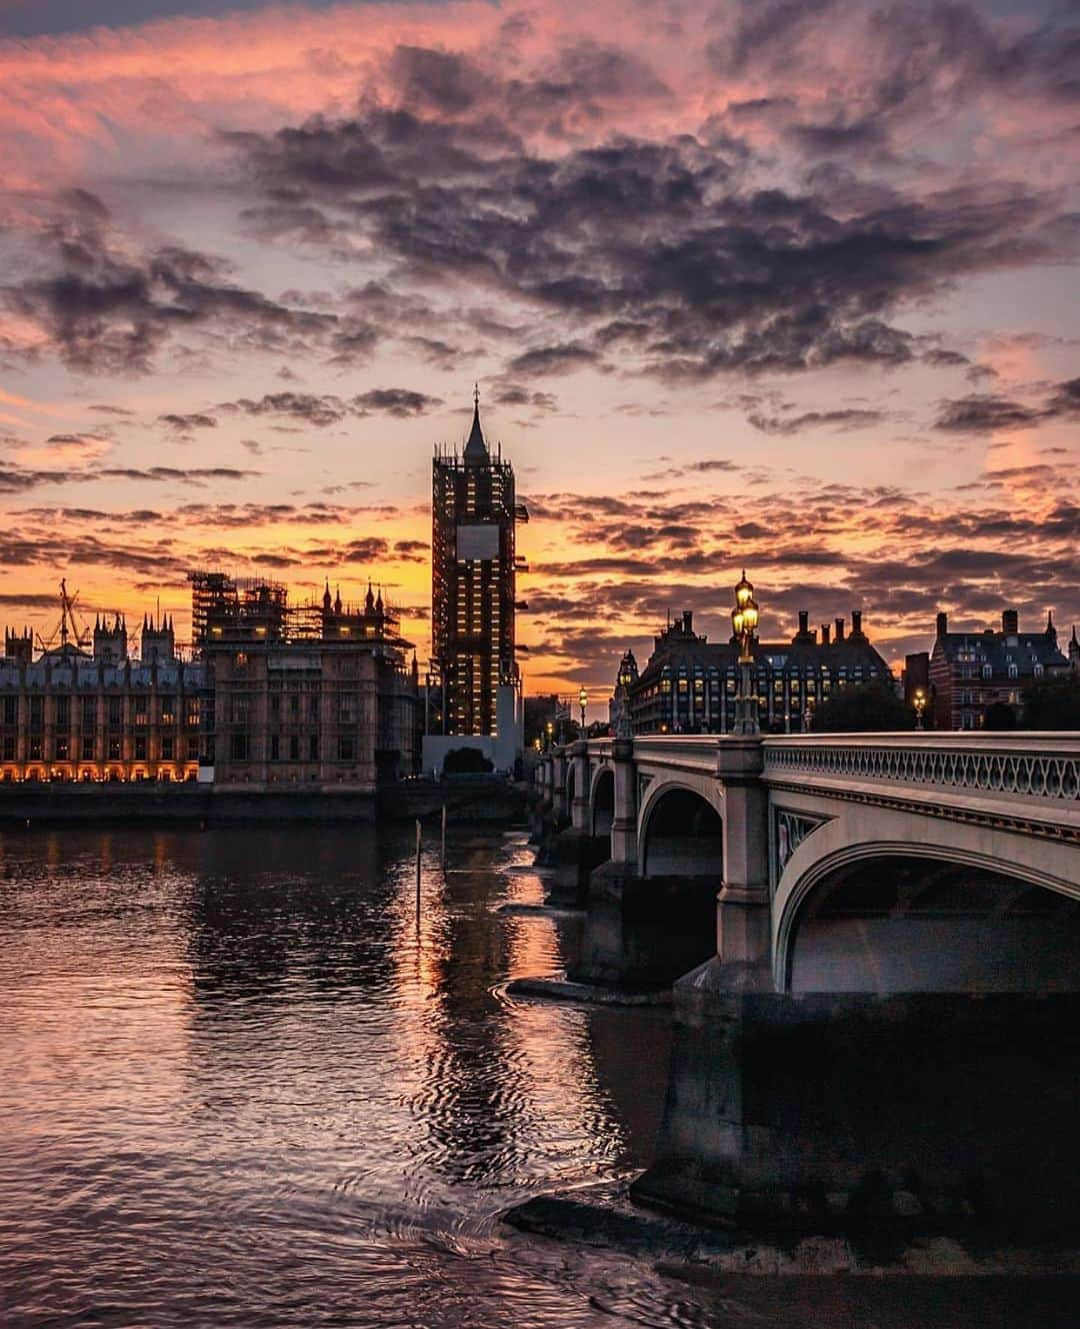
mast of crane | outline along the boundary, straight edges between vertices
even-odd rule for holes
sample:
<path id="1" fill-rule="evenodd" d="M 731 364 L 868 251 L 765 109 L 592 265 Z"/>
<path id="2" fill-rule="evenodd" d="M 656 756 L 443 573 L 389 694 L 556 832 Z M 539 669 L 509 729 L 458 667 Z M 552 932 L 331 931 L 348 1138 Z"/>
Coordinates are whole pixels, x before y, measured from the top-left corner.
<path id="1" fill-rule="evenodd" d="M 70 612 L 70 604 L 66 588 L 66 579 L 62 578 L 60 583 L 62 612 L 60 628 L 61 648 L 66 647 L 69 635 L 68 620 Z"/>

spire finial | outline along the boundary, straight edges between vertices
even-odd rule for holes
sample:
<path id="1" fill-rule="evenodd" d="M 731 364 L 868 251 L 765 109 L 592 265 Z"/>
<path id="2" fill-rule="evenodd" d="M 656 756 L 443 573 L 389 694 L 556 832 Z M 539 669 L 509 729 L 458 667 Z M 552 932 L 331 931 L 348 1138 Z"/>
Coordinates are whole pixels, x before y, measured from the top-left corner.
<path id="1" fill-rule="evenodd" d="M 474 408 L 478 409 L 479 402 L 479 398 L 478 381 L 474 382 Z"/>

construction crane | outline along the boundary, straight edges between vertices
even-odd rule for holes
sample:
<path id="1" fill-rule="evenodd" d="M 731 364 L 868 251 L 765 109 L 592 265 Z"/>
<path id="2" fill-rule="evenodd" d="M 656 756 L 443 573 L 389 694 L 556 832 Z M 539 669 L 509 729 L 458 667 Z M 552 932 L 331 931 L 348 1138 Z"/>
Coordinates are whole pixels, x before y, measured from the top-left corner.
<path id="1" fill-rule="evenodd" d="M 91 635 L 89 629 L 76 618 L 75 608 L 78 600 L 79 592 L 69 597 L 66 586 L 66 579 L 61 578 L 60 586 L 61 616 L 49 639 L 45 641 L 38 633 L 38 642 L 42 651 L 52 650 L 58 638 L 62 650 L 68 646 L 69 640 L 73 638 L 75 646 L 80 651 L 87 649 L 91 643 Z"/>

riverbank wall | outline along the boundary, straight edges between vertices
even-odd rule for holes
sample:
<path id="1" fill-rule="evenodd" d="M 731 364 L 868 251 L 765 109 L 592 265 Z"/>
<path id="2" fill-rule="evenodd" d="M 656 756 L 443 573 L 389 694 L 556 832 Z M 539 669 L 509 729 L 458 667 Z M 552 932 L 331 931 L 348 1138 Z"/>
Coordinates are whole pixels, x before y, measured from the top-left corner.
<path id="1" fill-rule="evenodd" d="M 28 783 L 0 788 L 0 827 L 35 825 L 167 824 L 206 826 L 357 821 L 397 821 L 438 817 L 444 805 L 453 824 L 516 824 L 524 820 L 525 790 L 497 777 L 465 781 L 409 781 L 377 791 L 223 789 L 194 783 L 156 784 L 118 784 Z"/>

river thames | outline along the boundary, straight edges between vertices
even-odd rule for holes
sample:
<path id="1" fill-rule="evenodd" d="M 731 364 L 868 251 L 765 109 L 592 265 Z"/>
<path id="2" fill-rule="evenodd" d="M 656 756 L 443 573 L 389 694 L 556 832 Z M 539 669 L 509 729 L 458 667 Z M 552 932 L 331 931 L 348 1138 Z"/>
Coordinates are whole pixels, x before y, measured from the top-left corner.
<path id="1" fill-rule="evenodd" d="M 1001 1285 L 989 1299 L 912 1284 L 864 1319 L 857 1298 L 836 1300 L 820 1279 L 769 1291 L 756 1278 L 721 1290 L 667 1278 L 647 1259 L 515 1233 L 499 1220 L 507 1206 L 556 1188 L 618 1186 L 649 1163 L 667 1080 L 668 1011 L 509 1000 L 503 990 L 509 978 L 561 971 L 578 926 L 572 917 L 518 909 L 543 898 L 522 834 L 452 834 L 444 868 L 434 842 L 425 847 L 419 924 L 410 836 L 357 828 L 5 833 L 0 839 L 0 1010 L 4 1030 L 0 1098 L 0 1318 L 4 1326 L 389 1326 L 472 1327 L 894 1325 L 1025 1324 L 1019 1286 Z M 1040 1323 L 1054 1323 L 1058 1296 L 1046 1296 Z"/>

